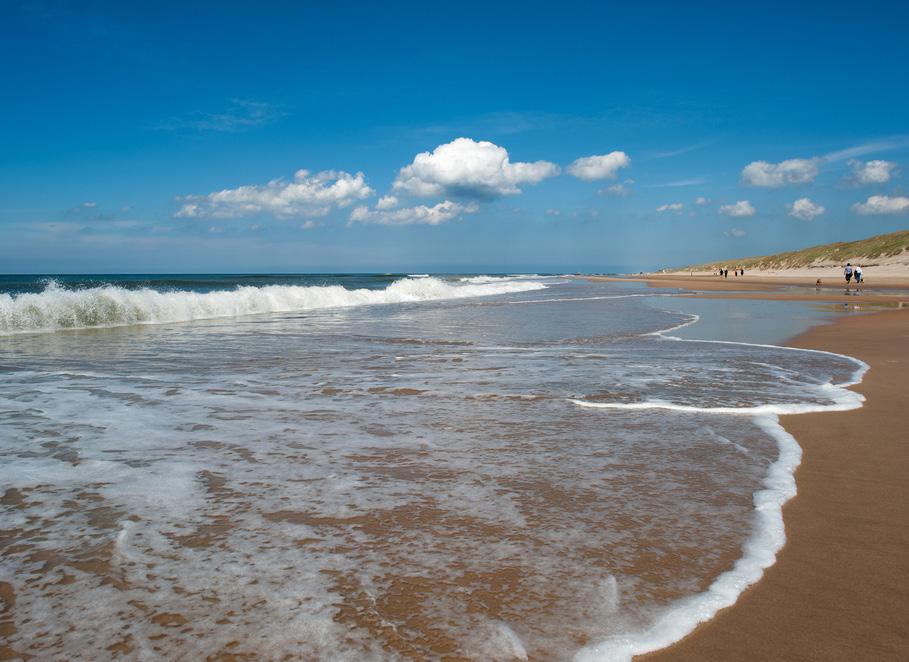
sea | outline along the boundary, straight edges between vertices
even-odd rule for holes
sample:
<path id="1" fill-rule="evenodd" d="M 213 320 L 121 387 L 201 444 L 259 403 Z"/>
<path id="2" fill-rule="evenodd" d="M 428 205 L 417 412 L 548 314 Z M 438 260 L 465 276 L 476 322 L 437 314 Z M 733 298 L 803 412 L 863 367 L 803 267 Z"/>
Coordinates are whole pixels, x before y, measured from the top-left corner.
<path id="1" fill-rule="evenodd" d="M 797 441 L 779 425 L 778 415 L 859 408 L 863 397 L 845 387 L 858 382 L 867 366 L 848 356 L 778 346 L 788 336 L 824 319 L 784 303 L 691 300 L 683 292 L 563 275 L 313 274 L 309 275 L 0 276 L 0 648 L 5 656 L 50 660 L 622 660 L 669 645 L 729 604 L 758 579 L 786 541 L 780 507 L 797 492 L 793 475 L 802 455 Z"/>

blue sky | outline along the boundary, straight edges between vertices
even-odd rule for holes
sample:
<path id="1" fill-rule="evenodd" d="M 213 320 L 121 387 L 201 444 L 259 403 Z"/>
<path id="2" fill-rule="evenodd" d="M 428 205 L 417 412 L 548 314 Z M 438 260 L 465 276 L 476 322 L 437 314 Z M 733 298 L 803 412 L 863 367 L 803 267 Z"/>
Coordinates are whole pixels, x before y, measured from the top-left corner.
<path id="1" fill-rule="evenodd" d="M 634 270 L 776 251 L 894 231 L 909 227 L 909 92 L 906 83 L 908 5 L 904 3 L 788 4 L 563 2 L 479 3 L 317 3 L 14 2 L 0 4 L 0 65 L 4 91 L 0 111 L 0 272 L 499 271 Z"/>

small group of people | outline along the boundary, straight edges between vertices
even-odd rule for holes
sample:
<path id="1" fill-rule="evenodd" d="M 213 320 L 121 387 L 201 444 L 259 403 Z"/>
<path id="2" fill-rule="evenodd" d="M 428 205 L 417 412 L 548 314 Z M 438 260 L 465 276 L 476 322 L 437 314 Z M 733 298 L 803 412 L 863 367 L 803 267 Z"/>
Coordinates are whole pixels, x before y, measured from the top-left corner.
<path id="1" fill-rule="evenodd" d="M 728 278 L 728 268 L 725 267 L 719 270 L 719 276 L 726 278 Z M 734 270 L 734 276 L 736 277 L 740 276 L 744 276 L 744 269 L 742 268 L 740 269 L 738 268 Z"/>
<path id="2" fill-rule="evenodd" d="M 863 275 L 862 265 L 854 265 L 854 266 L 847 262 L 844 268 L 844 275 L 846 283 L 846 293 L 849 293 L 849 286 L 853 279 L 856 285 L 860 285 L 864 282 Z"/>

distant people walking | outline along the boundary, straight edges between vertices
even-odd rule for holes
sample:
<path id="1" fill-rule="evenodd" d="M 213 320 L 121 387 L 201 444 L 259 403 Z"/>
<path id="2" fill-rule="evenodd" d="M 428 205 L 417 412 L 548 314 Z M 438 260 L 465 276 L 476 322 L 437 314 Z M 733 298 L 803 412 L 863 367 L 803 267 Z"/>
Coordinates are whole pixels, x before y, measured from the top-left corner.
<path id="1" fill-rule="evenodd" d="M 847 263 L 844 269 L 844 274 L 847 285 L 851 282 L 853 275 L 853 268 L 851 263 Z"/>
<path id="2" fill-rule="evenodd" d="M 856 284 L 859 284 L 863 282 L 863 274 L 861 265 L 855 265 L 853 272 L 854 279 Z"/>
<path id="3" fill-rule="evenodd" d="M 723 276 L 724 278 L 728 278 L 728 268 L 725 268 L 723 271 Z"/>

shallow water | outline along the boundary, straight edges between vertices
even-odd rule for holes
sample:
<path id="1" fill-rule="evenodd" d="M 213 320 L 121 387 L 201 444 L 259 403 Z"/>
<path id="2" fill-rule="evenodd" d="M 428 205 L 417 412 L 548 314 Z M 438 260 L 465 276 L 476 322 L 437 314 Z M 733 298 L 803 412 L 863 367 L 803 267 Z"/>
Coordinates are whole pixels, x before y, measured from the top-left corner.
<path id="1" fill-rule="evenodd" d="M 138 659 L 253 655 L 265 659 L 617 659 L 662 643 L 690 625 L 704 607 L 690 602 L 727 572 L 733 597 L 778 545 L 781 532 L 755 514 L 755 500 L 786 494 L 794 451 L 772 421 L 778 412 L 858 406 L 858 397 L 836 385 L 854 380 L 859 364 L 844 357 L 800 350 L 674 340 L 657 332 L 692 321 L 690 314 L 658 310 L 651 293 L 637 287 L 551 278 L 462 278 L 402 280 L 353 293 L 299 284 L 267 285 L 296 291 L 223 293 L 139 290 L 142 298 L 111 292 L 57 290 L 36 294 L 45 312 L 106 295 L 130 307 L 153 306 L 141 325 L 62 330 L 58 313 L 36 317 L 44 333 L 24 333 L 21 323 L 0 341 L 0 476 L 3 486 L 0 576 L 16 599 L 5 630 L 10 648 L 44 658 L 99 660 L 126 653 Z M 239 301 L 275 302 L 264 314 L 229 316 Z M 100 324 L 132 320 L 118 312 Z M 217 296 L 198 309 L 198 296 Z"/>

